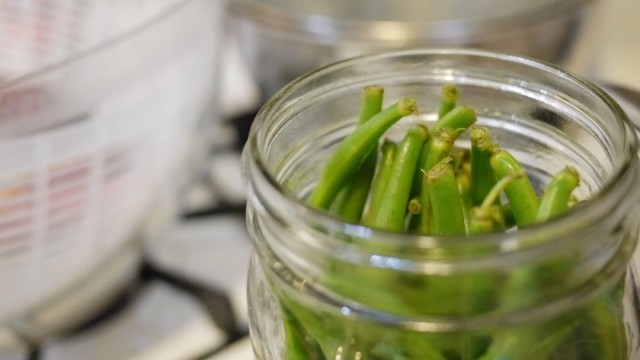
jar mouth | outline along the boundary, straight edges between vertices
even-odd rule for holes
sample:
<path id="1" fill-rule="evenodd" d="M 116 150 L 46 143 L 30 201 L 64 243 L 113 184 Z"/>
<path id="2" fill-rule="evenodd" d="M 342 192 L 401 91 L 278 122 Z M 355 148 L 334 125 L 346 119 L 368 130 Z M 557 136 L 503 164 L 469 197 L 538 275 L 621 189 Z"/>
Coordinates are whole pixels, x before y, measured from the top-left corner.
<path id="1" fill-rule="evenodd" d="M 274 211 L 270 201 L 259 201 L 261 207 L 272 215 L 285 213 L 332 233 L 339 233 L 365 240 L 368 247 L 397 250 L 403 248 L 409 248 L 426 250 L 452 247 L 486 249 L 475 253 L 499 253 L 503 259 L 505 253 L 516 254 L 526 252 L 533 256 L 567 246 L 569 241 L 578 242 L 581 238 L 566 235 L 593 225 L 613 211 L 624 198 L 631 195 L 627 192 L 637 184 L 638 173 L 638 145 L 635 132 L 628 117 L 614 99 L 598 86 L 557 66 L 527 57 L 481 50 L 438 48 L 406 50 L 359 56 L 322 67 L 298 78 L 283 88 L 264 105 L 257 115 L 251 130 L 248 142 L 243 154 L 246 173 L 250 173 L 252 178 L 252 193 L 259 198 L 276 196 L 278 211 Z M 621 130 L 623 137 L 615 140 L 616 146 L 622 149 L 620 158 L 601 187 L 569 212 L 547 222 L 526 227 L 514 232 L 453 236 L 436 236 L 389 232 L 343 221 L 328 213 L 308 207 L 300 198 L 289 193 L 281 184 L 268 165 L 263 151 L 268 144 L 266 140 L 275 129 L 271 128 L 266 133 L 258 134 L 267 128 L 267 120 L 290 101 L 297 103 L 298 90 L 303 86 L 316 83 L 318 79 L 342 69 L 365 65 L 374 61 L 383 62 L 388 59 L 421 55 L 433 55 L 449 57 L 462 56 L 474 57 L 481 61 L 516 63 L 576 85 L 594 97 L 611 111 L 613 118 Z M 341 246 L 339 240 L 328 237 L 322 241 L 334 241 L 330 246 Z M 342 246 L 358 247 L 357 242 Z M 322 85 L 312 91 L 322 92 Z M 541 239 L 556 239 L 553 241 L 541 241 Z"/>
<path id="2" fill-rule="evenodd" d="M 282 0 L 263 1 L 238 0 L 231 3 L 231 11 L 238 16 L 244 17 L 267 28 L 285 33 L 291 32 L 319 38 L 367 39 L 373 41 L 387 41 L 408 40 L 478 38 L 480 34 L 493 34 L 506 30 L 518 29 L 550 22 L 579 15 L 581 10 L 596 2 L 596 0 L 548 0 L 541 2 L 514 5 L 511 1 L 500 1 L 496 4 L 470 10 L 467 3 L 442 5 L 437 2 L 430 4 L 420 1 L 398 4 L 390 1 L 388 6 L 382 5 L 380 10 L 374 9 L 368 12 L 362 12 L 363 5 L 357 2 L 353 4 L 349 2 L 310 3 Z M 445 9 L 439 11 L 419 11 L 440 6 Z M 464 11 L 456 10 L 463 7 Z"/>

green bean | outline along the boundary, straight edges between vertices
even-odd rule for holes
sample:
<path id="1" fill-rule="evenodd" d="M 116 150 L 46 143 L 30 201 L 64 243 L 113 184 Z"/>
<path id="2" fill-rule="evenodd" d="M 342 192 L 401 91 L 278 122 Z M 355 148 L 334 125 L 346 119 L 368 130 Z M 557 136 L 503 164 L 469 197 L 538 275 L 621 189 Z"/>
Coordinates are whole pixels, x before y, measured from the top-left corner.
<path id="1" fill-rule="evenodd" d="M 505 190 L 511 183 L 526 176 L 523 169 L 517 169 L 503 177 L 498 181 L 496 183 L 485 196 L 480 206 L 481 209 L 485 209 L 496 203 L 500 196 L 501 192 Z"/>
<path id="2" fill-rule="evenodd" d="M 388 331 L 385 337 L 385 341 L 377 344 L 371 351 L 372 359 L 379 360 L 410 360 L 417 359 L 440 360 L 447 360 L 447 358 L 436 349 L 431 343 L 429 339 L 425 339 L 424 335 L 417 333 L 397 334 L 396 331 Z M 371 359 L 368 357 L 364 356 L 360 359 Z"/>
<path id="3" fill-rule="evenodd" d="M 433 221 L 431 230 L 432 234 L 437 236 L 452 235 L 459 235 L 465 233 L 465 226 L 461 200 L 452 166 L 445 159 L 432 167 L 427 173 L 426 179 L 430 202 L 433 211 L 432 216 Z"/>
<path id="4" fill-rule="evenodd" d="M 628 345 L 626 340 L 624 319 L 622 320 L 622 303 L 614 303 L 613 298 L 610 294 L 606 295 L 596 300 L 585 309 L 583 318 L 585 322 L 585 348 L 591 358 L 601 360 L 614 360 L 625 359 Z"/>
<path id="5" fill-rule="evenodd" d="M 301 323 L 289 309 L 284 306 L 282 308 L 283 324 L 285 339 L 285 345 L 284 360 L 308 360 L 322 351 L 315 340 L 311 339 L 307 336 L 307 331 Z"/>
<path id="6" fill-rule="evenodd" d="M 377 149 L 375 146 L 369 153 L 354 176 L 352 181 L 348 182 L 339 195 L 334 206 L 336 215 L 348 222 L 358 222 L 361 218 L 368 196 L 377 161 Z M 378 86 L 369 86 L 365 87 L 358 125 L 360 126 L 381 111 L 384 91 L 382 87 Z"/>
<path id="7" fill-rule="evenodd" d="M 470 273 L 466 274 L 434 275 L 426 278 L 425 301 L 431 314 L 438 315 L 469 315 L 488 310 L 486 306 L 488 301 L 492 296 L 494 285 L 490 277 L 480 273 Z M 431 234 L 437 236 L 464 235 L 466 231 L 462 197 L 458 189 L 458 183 L 452 166 L 447 158 L 430 168 L 426 177 L 427 187 L 430 197 L 430 202 L 433 212 Z M 484 347 L 485 342 L 482 336 L 469 335 L 444 336 L 435 344 L 448 358 L 457 359 L 475 359 Z M 458 250 L 449 250 L 443 249 L 441 255 L 452 254 Z"/>
<path id="8" fill-rule="evenodd" d="M 433 132 L 433 136 L 431 139 L 430 149 L 422 166 L 423 170 L 428 172 L 432 167 L 443 159 L 447 157 L 452 150 L 455 142 L 460 132 L 448 127 L 442 127 L 444 128 L 439 128 Z"/>
<path id="9" fill-rule="evenodd" d="M 500 206 L 501 213 L 501 217 L 503 218 L 505 225 L 505 229 L 511 228 L 515 226 L 516 226 L 515 218 L 514 217 L 513 212 L 509 203 L 505 203 Z"/>
<path id="10" fill-rule="evenodd" d="M 539 200 L 530 179 L 525 176 L 511 182 L 505 187 L 504 191 L 511 207 L 517 226 L 523 226 L 530 225 L 535 223 L 539 204 Z M 491 167 L 495 176 L 498 180 L 508 176 L 519 171 L 523 171 L 521 164 L 505 149 L 501 149 L 497 146 L 493 146 L 493 153 L 490 160 Z"/>
<path id="11" fill-rule="evenodd" d="M 362 220 L 363 225 L 372 226 L 378 213 L 379 206 L 386 194 L 387 185 L 393 168 L 393 163 L 397 149 L 397 144 L 386 137 L 380 147 L 381 154 L 377 171 L 374 175 L 373 182 L 371 186 L 369 203 Z"/>
<path id="12" fill-rule="evenodd" d="M 576 169 L 571 166 L 567 166 L 555 175 L 547 186 L 540 200 L 540 205 L 536 217 L 536 222 L 543 222 L 564 213 L 568 210 L 573 191 L 579 184 L 579 175 Z"/>
<path id="13" fill-rule="evenodd" d="M 461 133 L 475 123 L 477 119 L 475 111 L 467 105 L 458 105 L 449 111 L 443 116 L 436 121 L 431 130 L 432 135 L 424 146 L 420 159 L 421 169 L 425 171 L 429 171 L 431 166 L 443 158 L 439 153 L 440 149 L 432 150 L 433 144 L 437 138 L 443 139 L 445 143 L 450 141 L 451 145 L 447 151 L 451 150 L 453 143 Z M 428 233 L 430 228 L 429 221 L 430 213 L 428 203 L 428 191 L 424 189 L 425 183 L 421 178 L 421 175 L 417 172 L 414 178 L 414 182 L 412 194 L 415 196 L 420 196 L 423 210 L 421 215 L 412 219 L 411 229 L 421 233 Z M 444 131 L 445 133 L 438 135 L 442 129 L 449 129 Z M 445 139 L 450 135 L 450 139 Z"/>
<path id="14" fill-rule="evenodd" d="M 457 131 L 448 127 L 438 128 L 433 135 L 429 142 L 430 146 L 430 150 L 422 162 L 422 171 L 427 172 L 437 163 L 448 156 L 458 135 Z M 421 204 L 421 213 L 412 218 L 411 229 L 423 234 L 430 233 L 430 225 L 432 214 L 430 203 L 430 197 L 427 182 L 422 181 L 422 184 L 417 196 Z M 424 150 L 421 157 L 424 157 Z"/>
<path id="15" fill-rule="evenodd" d="M 480 205 L 497 181 L 493 173 L 490 163 L 490 159 L 492 154 L 491 150 L 493 146 L 493 143 L 488 129 L 483 127 L 473 127 L 470 132 L 471 150 L 471 181 L 473 185 L 471 188 L 472 205 Z"/>
<path id="16" fill-rule="evenodd" d="M 389 360 L 411 360 L 406 354 L 404 348 L 391 344 L 387 342 L 383 342 L 376 345 L 372 348 L 371 353 L 376 359 Z"/>
<path id="17" fill-rule="evenodd" d="M 368 154 L 374 148 L 385 131 L 400 119 L 415 112 L 417 103 L 411 98 L 406 98 L 381 111 L 371 119 L 355 129 L 352 133 L 343 140 L 329 158 L 321 174 L 318 182 L 308 198 L 307 202 L 310 206 L 321 209 L 328 209 L 341 189 L 348 181 Z"/>
<path id="18" fill-rule="evenodd" d="M 475 123 L 477 119 L 475 111 L 470 107 L 466 105 L 458 105 L 449 111 L 442 117 L 438 119 L 432 128 L 435 131 L 446 126 L 455 130 L 464 129 L 468 128 Z"/>
<path id="19" fill-rule="evenodd" d="M 577 326 L 577 322 L 573 319 L 567 318 L 559 318 L 549 323 L 532 325 L 524 328 L 517 328 L 501 334 L 495 338 L 485 354 L 477 360 L 546 360 L 551 358 L 555 359 L 554 354 L 560 346 L 575 330 Z"/>
<path id="20" fill-rule="evenodd" d="M 336 199 L 333 212 L 346 222 L 355 223 L 359 222 L 362 216 L 363 211 L 365 207 L 371 185 L 372 175 L 375 170 L 377 159 L 376 154 L 372 151 L 355 174 L 350 182 L 345 186 Z"/>
<path id="21" fill-rule="evenodd" d="M 458 89 L 454 84 L 450 84 L 443 85 L 441 90 L 442 98 L 438 114 L 438 118 L 441 118 L 454 108 L 457 104 L 459 93 Z"/>
<path id="22" fill-rule="evenodd" d="M 303 340 L 301 339 L 304 335 L 301 329 L 289 320 L 284 320 L 283 324 L 285 335 L 285 360 L 305 360 L 308 354 L 305 349 Z"/>
<path id="23" fill-rule="evenodd" d="M 374 226 L 382 229 L 401 232 L 405 229 L 405 225 L 407 210 L 407 205 L 409 200 L 412 182 L 411 181 L 415 172 L 423 145 L 428 136 L 428 130 L 423 124 L 417 124 L 409 129 L 399 146 L 393 163 L 393 167 L 386 189 L 387 195 L 383 198 L 375 221 Z"/>
<path id="24" fill-rule="evenodd" d="M 360 115 L 358 121 L 358 126 L 363 124 L 379 113 L 382 109 L 384 91 L 383 87 L 375 85 L 364 87 L 363 102 L 362 100 Z"/>
<path id="25" fill-rule="evenodd" d="M 475 111 L 467 105 L 458 105 L 449 111 L 435 122 L 431 129 L 431 133 L 434 134 L 441 128 L 448 128 L 453 129 L 456 133 L 456 137 L 463 131 L 475 123 L 477 119 Z M 431 139 L 435 139 L 435 135 L 430 137 L 424 146 L 420 160 L 421 168 L 427 172 L 430 168 L 425 165 L 428 156 L 431 151 Z M 423 183 L 421 174 L 417 173 L 414 179 L 413 195 L 416 195 L 420 193 Z"/>
<path id="26" fill-rule="evenodd" d="M 292 350 L 292 358 L 286 357 L 285 360 L 322 360 L 335 359 L 335 352 L 339 350 L 343 343 L 343 338 L 335 336 L 337 332 L 344 329 L 335 317 L 330 317 L 325 313 L 318 311 L 318 309 L 310 308 L 301 304 L 295 299 L 287 294 L 281 293 L 280 302 L 283 317 L 289 322 L 290 331 L 295 332 L 288 338 L 298 343 L 285 350 Z M 293 352 L 299 349 L 299 352 Z"/>

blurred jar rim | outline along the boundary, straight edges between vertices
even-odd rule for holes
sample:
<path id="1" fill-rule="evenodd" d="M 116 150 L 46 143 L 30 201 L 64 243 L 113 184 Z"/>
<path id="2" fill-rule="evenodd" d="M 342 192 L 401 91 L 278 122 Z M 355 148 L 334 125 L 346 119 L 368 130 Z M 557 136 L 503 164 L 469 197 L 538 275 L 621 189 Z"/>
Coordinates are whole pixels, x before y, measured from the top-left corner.
<path id="1" fill-rule="evenodd" d="M 585 8 L 598 0 L 539 0 L 535 1 L 513 0 L 484 0 L 480 1 L 458 0 L 407 0 L 391 1 L 345 0 L 306 1 L 290 0 L 231 0 L 231 11 L 236 16 L 246 18 L 265 27 L 283 31 L 301 31 L 309 35 L 320 37 L 337 37 L 361 39 L 394 40 L 414 40 L 476 37 L 504 30 L 532 26 L 578 15 Z"/>

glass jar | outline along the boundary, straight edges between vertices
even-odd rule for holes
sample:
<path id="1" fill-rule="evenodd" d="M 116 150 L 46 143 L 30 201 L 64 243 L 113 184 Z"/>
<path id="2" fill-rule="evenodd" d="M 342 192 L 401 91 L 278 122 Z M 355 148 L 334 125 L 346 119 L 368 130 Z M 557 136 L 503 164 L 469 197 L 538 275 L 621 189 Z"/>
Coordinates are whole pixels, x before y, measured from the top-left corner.
<path id="1" fill-rule="evenodd" d="M 271 99 L 257 115 L 242 159 L 249 186 L 247 225 L 255 247 L 249 272 L 250 330 L 256 359 L 337 359 L 536 360 L 610 360 L 637 359 L 640 354 L 636 271 L 631 260 L 638 237 L 640 193 L 636 135 L 618 105 L 597 86 L 552 66 L 521 57 L 479 51 L 426 49 L 371 55 L 336 63 L 295 80 Z M 457 84 L 461 101 L 474 108 L 478 116 L 477 124 L 489 128 L 496 143 L 520 160 L 539 192 L 556 172 L 570 164 L 580 172 L 581 182 L 575 193 L 582 201 L 571 212 L 545 223 L 499 234 L 439 237 L 392 233 L 349 223 L 306 206 L 304 201 L 332 150 L 354 128 L 364 86 L 374 84 L 385 86 L 385 104 L 409 95 L 417 100 L 419 115 L 408 117 L 393 126 L 385 136 L 399 138 L 415 121 L 435 121 L 442 84 Z M 469 139 L 462 136 L 457 143 L 467 147 Z"/>

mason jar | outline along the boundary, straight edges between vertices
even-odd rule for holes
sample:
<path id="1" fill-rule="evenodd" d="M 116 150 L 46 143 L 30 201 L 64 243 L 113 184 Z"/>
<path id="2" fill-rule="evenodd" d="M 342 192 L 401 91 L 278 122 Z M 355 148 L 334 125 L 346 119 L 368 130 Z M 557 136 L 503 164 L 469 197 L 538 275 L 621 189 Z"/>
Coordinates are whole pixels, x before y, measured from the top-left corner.
<path id="1" fill-rule="evenodd" d="M 638 237 L 640 193 L 637 138 L 626 116 L 614 100 L 596 85 L 553 66 L 522 57 L 473 50 L 427 49 L 369 55 L 340 62 L 317 70 L 293 81 L 265 104 L 255 119 L 242 159 L 248 187 L 247 225 L 254 247 L 248 278 L 250 330 L 255 355 L 258 360 L 303 359 L 344 360 L 378 359 L 383 360 L 425 359 L 446 360 L 619 360 L 640 358 L 637 275 L 632 259 Z M 418 111 L 394 125 L 384 136 L 397 140 L 416 122 L 430 123 L 436 120 L 443 84 L 456 84 L 462 101 L 476 110 L 478 125 L 489 129 L 495 142 L 512 153 L 522 164 L 538 192 L 542 191 L 553 175 L 569 164 L 580 173 L 580 184 L 574 193 L 580 203 L 558 218 L 514 231 L 470 236 L 432 236 L 388 232 L 345 221 L 304 204 L 332 150 L 354 129 L 364 86 L 383 85 L 386 104 L 408 96 L 416 99 Z M 463 135 L 455 144 L 468 147 L 469 138 Z"/>

